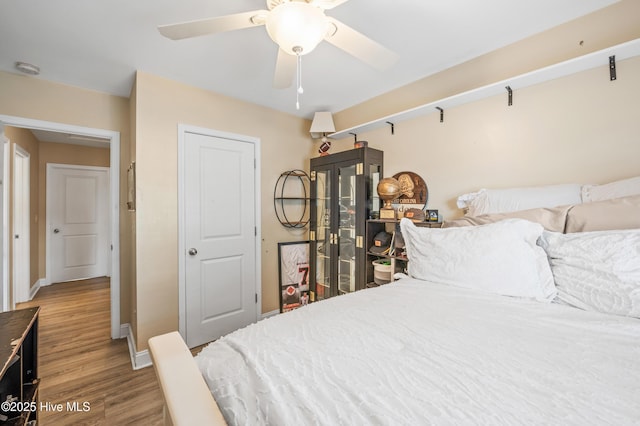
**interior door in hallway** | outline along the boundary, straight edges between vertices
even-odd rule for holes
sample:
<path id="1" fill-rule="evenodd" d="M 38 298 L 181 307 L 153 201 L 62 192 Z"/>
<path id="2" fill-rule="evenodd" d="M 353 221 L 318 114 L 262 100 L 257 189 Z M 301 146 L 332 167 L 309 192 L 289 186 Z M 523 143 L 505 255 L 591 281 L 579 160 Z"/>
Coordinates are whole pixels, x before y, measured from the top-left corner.
<path id="1" fill-rule="evenodd" d="M 109 187 L 109 168 L 98 167 L 52 164 L 47 165 L 47 237 L 50 242 L 47 257 L 49 263 L 47 269 L 50 282 L 55 283 L 104 276 L 108 274 L 109 254 L 109 211 L 108 207 Z"/>
<path id="2" fill-rule="evenodd" d="M 14 303 L 29 301 L 31 284 L 30 275 L 30 164 L 30 155 L 18 145 L 14 145 L 13 172 L 13 275 Z"/>
<path id="3" fill-rule="evenodd" d="M 255 143 L 190 132 L 185 132 L 183 145 L 184 207 L 185 281 L 185 301 L 181 309 L 186 323 L 185 338 L 190 348 L 216 339 L 223 335 L 256 321 L 257 317 L 256 224 Z"/>

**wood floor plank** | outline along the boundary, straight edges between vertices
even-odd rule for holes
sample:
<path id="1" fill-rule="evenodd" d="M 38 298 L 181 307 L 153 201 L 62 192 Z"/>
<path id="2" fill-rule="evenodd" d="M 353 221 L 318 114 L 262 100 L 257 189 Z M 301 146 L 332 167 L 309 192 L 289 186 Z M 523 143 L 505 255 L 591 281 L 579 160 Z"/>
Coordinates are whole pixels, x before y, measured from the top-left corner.
<path id="1" fill-rule="evenodd" d="M 33 301 L 17 305 L 17 309 L 40 305 L 38 349 L 39 353 L 40 403 L 63 404 L 63 412 L 39 411 L 39 422 L 40 426 L 77 425 L 163 425 L 162 397 L 153 368 L 145 368 L 134 372 L 132 368 L 126 339 L 112 340 L 110 334 L 110 291 L 108 277 L 57 284 L 41 288 Z M 67 403 L 71 403 L 70 408 L 77 402 L 79 411 L 68 410 Z M 82 411 L 84 402 L 89 402 L 89 411 Z"/>

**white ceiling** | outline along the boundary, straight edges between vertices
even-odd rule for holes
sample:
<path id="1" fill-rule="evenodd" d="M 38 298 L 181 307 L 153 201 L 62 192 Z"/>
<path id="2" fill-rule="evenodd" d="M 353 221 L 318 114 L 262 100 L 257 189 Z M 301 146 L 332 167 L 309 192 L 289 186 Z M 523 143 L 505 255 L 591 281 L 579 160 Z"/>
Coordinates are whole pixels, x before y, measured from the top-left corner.
<path id="1" fill-rule="evenodd" d="M 272 84 L 277 47 L 269 38 L 263 26 L 173 42 L 161 36 L 157 30 L 158 25 L 225 15 L 266 8 L 265 0 L 2 0 L 0 4 L 0 70 L 15 72 L 15 61 L 24 61 L 41 67 L 39 78 L 128 97 L 136 69 L 310 119 L 315 111 L 339 111 L 381 94 L 616 2 L 612 0 L 351 0 L 326 13 L 398 53 L 400 60 L 387 71 L 377 71 L 324 41 L 303 60 L 303 93 L 300 110 L 295 109 L 295 88 L 273 89 Z"/>
<path id="2" fill-rule="evenodd" d="M 110 139 L 73 134 L 64 132 L 59 132 L 36 129 L 31 129 L 30 131 L 38 141 L 43 142 L 63 143 L 65 144 L 80 145 L 106 149 L 110 148 Z"/>

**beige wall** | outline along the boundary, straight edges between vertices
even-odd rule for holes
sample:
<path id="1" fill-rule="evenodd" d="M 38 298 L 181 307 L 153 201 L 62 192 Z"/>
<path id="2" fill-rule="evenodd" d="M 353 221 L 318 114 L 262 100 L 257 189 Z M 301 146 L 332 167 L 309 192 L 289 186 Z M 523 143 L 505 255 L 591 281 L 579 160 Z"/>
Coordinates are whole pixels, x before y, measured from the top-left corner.
<path id="1" fill-rule="evenodd" d="M 14 235 L 13 226 L 14 191 L 13 187 L 14 183 L 14 172 L 13 161 L 15 146 L 19 146 L 29 154 L 30 182 L 30 270 L 29 284 L 32 288 L 39 279 L 45 275 L 40 274 L 39 263 L 39 252 L 38 248 L 42 237 L 38 232 L 39 212 L 39 169 L 38 165 L 39 159 L 39 142 L 30 131 L 23 129 L 8 126 L 4 128 L 5 135 L 10 141 L 10 149 L 9 174 L 10 178 L 9 197 L 9 235 Z M 10 246 L 9 261 L 9 282 L 13 282 L 13 251 Z"/>
<path id="2" fill-rule="evenodd" d="M 132 310 L 130 325 L 133 336 L 137 336 L 137 294 L 136 277 L 137 273 L 136 246 L 136 214 L 135 209 L 126 214 L 126 221 L 121 223 L 121 225 L 131 237 L 126 246 L 122 244 L 122 249 L 121 256 L 125 256 L 130 259 L 131 265 L 128 279 L 131 284 L 128 294 Z M 135 162 L 136 158 L 136 140 L 137 126 L 136 124 L 137 116 L 136 112 L 137 108 L 137 84 L 135 80 L 131 92 L 129 105 L 130 123 L 131 135 L 130 133 L 129 156 L 130 162 Z M 124 169 L 130 167 L 131 163 L 127 164 L 121 164 Z M 124 181 L 127 182 L 126 189 L 128 192 L 128 181 Z"/>
<path id="3" fill-rule="evenodd" d="M 138 71 L 136 85 L 135 101 L 136 115 L 135 154 L 137 170 L 136 253 L 137 332 L 136 343 L 138 350 L 146 348 L 148 337 L 178 329 L 178 211 L 177 188 L 177 124 L 191 125 L 260 138 L 261 155 L 262 273 L 262 311 L 267 312 L 278 309 L 277 242 L 299 240 L 307 236 L 300 232 L 290 232 L 277 222 L 273 207 L 273 188 L 281 172 L 292 169 L 308 169 L 308 160 L 313 146 L 308 133 L 310 123 L 306 120 L 147 74 Z"/>
<path id="4" fill-rule="evenodd" d="M 0 114 L 101 129 L 120 132 L 121 154 L 120 160 L 122 165 L 129 164 L 129 110 L 128 99 L 47 81 L 39 78 L 28 77 L 0 71 Z M 120 314 L 122 323 L 130 323 L 131 309 L 129 301 L 131 260 L 122 254 L 120 266 L 121 270 L 121 310 Z M 122 228 L 120 236 L 121 253 L 127 253 L 131 237 L 127 228 Z M 120 223 L 126 220 L 127 215 L 125 203 L 125 185 L 120 186 Z M 126 182 L 126 167 L 120 167 L 120 182 Z"/>
<path id="5" fill-rule="evenodd" d="M 338 130 L 348 128 L 437 100 L 532 71 L 628 41 L 640 38 L 640 0 L 622 0 L 613 5 L 536 35 L 525 39 L 422 79 L 334 114 L 334 121 Z"/>
<path id="6" fill-rule="evenodd" d="M 387 127 L 359 134 L 358 138 L 385 152 L 385 174 L 389 176 L 404 170 L 414 171 L 424 178 L 430 190 L 429 208 L 442 210 L 446 219 L 463 214 L 454 204 L 458 195 L 485 187 L 506 187 L 575 182 L 601 183 L 640 174 L 640 102 L 640 58 L 617 62 L 618 81 L 609 82 L 608 60 L 606 56 L 601 67 L 514 92 L 514 105 L 508 108 L 506 94 L 445 110 L 444 123 L 440 123 L 438 112 L 395 124 L 395 137 Z M 640 1 L 623 0 L 612 6 L 480 57 L 335 114 L 336 127 L 340 130 L 556 63 L 640 37 Z M 351 148 L 353 139 L 347 138 L 333 142 L 332 152 Z"/>
<path id="7" fill-rule="evenodd" d="M 513 92 L 513 106 L 507 106 L 507 93 L 444 111 L 444 122 L 440 124 L 438 112 L 396 124 L 394 137 L 387 127 L 359 135 L 359 139 L 368 141 L 370 146 L 384 150 L 385 157 L 385 174 L 389 176 L 404 170 L 416 172 L 426 180 L 430 194 L 428 208 L 439 209 L 448 220 L 463 214 L 455 205 L 457 196 L 483 188 L 496 188 L 565 183 L 605 183 L 617 179 L 640 175 L 640 76 L 640 57 L 617 62 L 617 81 L 609 81 L 608 61 L 601 67 Z M 348 138 L 332 143 L 336 151 L 351 148 L 352 140 Z"/>

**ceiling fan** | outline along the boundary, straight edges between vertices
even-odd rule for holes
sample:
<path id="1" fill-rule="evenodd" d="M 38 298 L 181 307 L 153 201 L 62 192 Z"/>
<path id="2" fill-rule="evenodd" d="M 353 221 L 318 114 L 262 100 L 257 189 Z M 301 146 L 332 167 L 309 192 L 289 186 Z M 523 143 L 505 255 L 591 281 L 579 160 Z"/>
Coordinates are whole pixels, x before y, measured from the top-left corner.
<path id="1" fill-rule="evenodd" d="M 381 70 L 390 67 L 397 59 L 397 55 L 392 51 L 332 17 L 326 15 L 325 11 L 343 4 L 348 0 L 266 0 L 268 10 L 259 10 L 174 24 L 162 25 L 158 27 L 161 34 L 169 39 L 176 40 L 265 25 L 268 34 L 279 46 L 273 85 L 277 88 L 287 88 L 291 85 L 297 66 L 298 78 L 298 93 L 302 93 L 300 81 L 300 57 L 309 53 L 323 40 L 341 49 L 373 67 Z"/>

